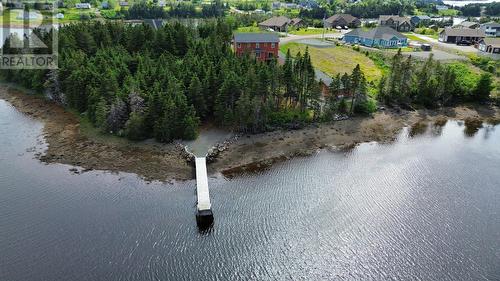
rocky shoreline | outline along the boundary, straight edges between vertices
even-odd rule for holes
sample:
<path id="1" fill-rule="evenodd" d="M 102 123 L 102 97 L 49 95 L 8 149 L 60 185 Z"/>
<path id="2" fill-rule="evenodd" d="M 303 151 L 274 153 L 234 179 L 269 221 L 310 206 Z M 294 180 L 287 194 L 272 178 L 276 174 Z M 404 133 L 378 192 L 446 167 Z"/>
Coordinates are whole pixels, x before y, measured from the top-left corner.
<path id="1" fill-rule="evenodd" d="M 470 105 L 436 110 L 419 110 L 415 111 L 385 110 L 368 117 L 355 117 L 351 119 L 322 124 L 314 124 L 302 129 L 285 131 L 281 130 L 254 135 L 238 135 L 215 145 L 208 151 L 207 158 L 209 173 L 221 173 L 228 178 L 244 172 L 259 170 L 293 157 L 310 155 L 321 149 L 335 150 L 352 148 L 358 143 L 374 141 L 383 143 L 392 141 L 403 128 L 409 125 L 411 133 L 416 133 L 428 124 L 444 125 L 448 119 L 467 120 L 466 126 L 479 126 L 484 122 L 498 124 L 500 120 L 500 110 L 496 107 Z M 0 98 L 9 102 L 21 112 L 43 121 L 45 125 L 43 132 L 48 148 L 44 154 L 39 156 L 40 160 L 49 163 L 60 163 L 80 167 L 70 169 L 76 173 L 92 170 L 102 170 L 134 173 L 148 180 L 170 181 L 175 180 L 188 180 L 193 178 L 194 172 L 190 154 L 182 144 L 161 144 L 153 141 L 133 142 L 117 137 L 98 137 L 86 134 L 80 127 L 80 122 L 76 115 L 40 96 L 30 95 L 4 84 L 0 84 Z"/>

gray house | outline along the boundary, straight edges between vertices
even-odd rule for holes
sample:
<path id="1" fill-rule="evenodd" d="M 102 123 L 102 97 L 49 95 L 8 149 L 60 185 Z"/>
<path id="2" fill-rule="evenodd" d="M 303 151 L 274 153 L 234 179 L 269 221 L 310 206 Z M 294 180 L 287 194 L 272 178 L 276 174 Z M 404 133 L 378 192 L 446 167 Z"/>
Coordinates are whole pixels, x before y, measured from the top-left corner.
<path id="1" fill-rule="evenodd" d="M 458 43 L 462 41 L 467 41 L 473 44 L 478 42 L 486 36 L 483 30 L 478 29 L 460 28 L 446 28 L 439 33 L 439 41 L 447 43 Z"/>
<path id="2" fill-rule="evenodd" d="M 475 29 L 479 27 L 480 25 L 479 23 L 475 22 L 467 21 L 463 21 L 465 22 L 461 22 L 461 23 L 454 26 L 452 27 L 457 28 L 464 28 Z"/>
<path id="3" fill-rule="evenodd" d="M 489 23 L 482 24 L 480 27 L 480 29 L 484 31 L 486 35 L 487 36 L 496 37 L 500 37 L 500 23 L 492 22 L 487 22 Z"/>
<path id="4" fill-rule="evenodd" d="M 276 16 L 271 18 L 270 18 L 258 24 L 261 29 L 267 29 L 269 28 L 275 30 L 273 31 L 278 31 L 283 32 L 287 30 L 287 28 L 291 21 L 288 17 L 282 16 Z"/>
<path id="5" fill-rule="evenodd" d="M 413 31 L 414 30 L 414 26 L 410 19 L 406 17 L 403 17 L 395 15 L 380 15 L 379 18 L 379 25 L 381 26 L 385 26 L 390 27 L 398 31 L 403 32 Z"/>
<path id="6" fill-rule="evenodd" d="M 480 41 L 479 40 L 478 49 L 481 51 L 487 53 L 500 54 L 500 38 L 485 38 Z"/>
<path id="7" fill-rule="evenodd" d="M 337 26 L 355 28 L 360 26 L 361 25 L 361 21 L 357 18 L 349 14 L 337 14 L 327 18 L 324 22 L 324 26 L 328 28 L 336 28 Z"/>

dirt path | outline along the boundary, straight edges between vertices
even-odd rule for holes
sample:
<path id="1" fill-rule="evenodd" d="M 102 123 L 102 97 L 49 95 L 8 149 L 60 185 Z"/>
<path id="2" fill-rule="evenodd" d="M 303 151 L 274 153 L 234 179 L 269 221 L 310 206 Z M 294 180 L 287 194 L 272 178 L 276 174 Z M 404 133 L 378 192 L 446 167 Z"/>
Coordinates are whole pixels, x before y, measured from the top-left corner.
<path id="1" fill-rule="evenodd" d="M 231 144 L 229 148 L 221 154 L 217 162 L 213 163 L 210 167 L 212 171 L 222 171 L 228 177 L 246 170 L 252 170 L 270 166 L 275 162 L 280 161 L 296 156 L 309 155 L 320 149 L 330 149 L 349 148 L 358 143 L 373 141 L 384 143 L 393 140 L 404 126 L 411 126 L 411 133 L 417 133 L 430 122 L 443 126 L 448 119 L 468 120 L 465 126 L 480 126 L 484 121 L 496 124 L 500 121 L 500 109 L 494 108 L 467 106 L 454 107 L 436 111 L 424 110 L 399 113 L 389 111 L 376 113 L 373 117 L 359 117 L 327 124 L 323 124 L 296 131 L 278 131 L 269 133 L 242 137 L 235 143 Z"/>

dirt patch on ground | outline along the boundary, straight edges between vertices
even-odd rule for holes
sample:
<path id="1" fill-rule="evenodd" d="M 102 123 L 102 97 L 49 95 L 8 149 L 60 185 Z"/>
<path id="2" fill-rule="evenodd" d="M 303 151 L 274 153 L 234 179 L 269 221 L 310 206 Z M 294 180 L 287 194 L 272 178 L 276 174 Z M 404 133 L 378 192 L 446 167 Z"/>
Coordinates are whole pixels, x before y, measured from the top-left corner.
<path id="1" fill-rule="evenodd" d="M 467 105 L 451 108 L 446 108 L 439 110 L 425 110 L 397 112 L 388 110 L 384 112 L 379 112 L 370 117 L 357 117 L 347 120 L 313 126 L 298 131 L 279 131 L 256 135 L 243 136 L 236 142 L 230 145 L 219 157 L 217 161 L 210 166 L 211 172 L 220 171 L 227 177 L 245 171 L 252 171 L 261 167 L 267 167 L 277 162 L 297 156 L 309 155 L 320 149 L 333 149 L 354 147 L 357 143 L 375 141 L 382 143 L 393 141 L 403 127 L 410 127 L 409 133 L 415 135 L 419 134 L 426 130 L 429 124 L 439 127 L 445 125 L 448 119 L 467 120 L 469 130 L 476 130 L 479 123 L 485 122 L 497 125 L 500 119 L 500 110 L 494 107 Z"/>
<path id="2" fill-rule="evenodd" d="M 21 112 L 43 121 L 45 125 L 43 132 L 48 148 L 44 155 L 39 156 L 41 160 L 48 163 L 62 163 L 81 167 L 83 171 L 94 170 L 103 170 L 134 173 L 148 180 L 159 180 L 163 181 L 192 179 L 194 168 L 185 161 L 179 148 L 172 144 L 165 145 L 157 143 L 136 143 L 125 141 L 115 142 L 92 139 L 82 134 L 78 118 L 73 113 L 67 112 L 64 108 L 44 99 L 39 96 L 29 95 L 4 85 L 0 85 L 0 98 L 9 102 Z"/>
<path id="3" fill-rule="evenodd" d="M 353 148 L 357 143 L 375 141 L 383 143 L 392 141 L 403 127 L 410 126 L 410 134 L 420 134 L 431 123 L 437 127 L 445 125 L 448 119 L 466 120 L 466 126 L 472 133 L 484 122 L 497 125 L 500 121 L 500 110 L 495 107 L 472 105 L 437 110 L 397 111 L 386 110 L 367 117 L 355 117 L 348 120 L 310 126 L 303 129 L 292 131 L 276 131 L 262 134 L 241 136 L 237 141 L 230 143 L 226 150 L 219 155 L 216 161 L 208 166 L 210 173 L 221 172 L 228 177 L 246 171 L 252 171 L 269 167 L 274 163 L 298 156 L 307 156 L 320 149 Z M 44 134 L 48 147 L 46 153 L 39 158 L 47 163 L 60 163 L 78 166 L 88 170 L 94 169 L 135 173 L 147 179 L 166 181 L 174 179 L 181 180 L 192 179 L 194 175 L 193 167 L 186 162 L 181 149 L 173 144 L 161 144 L 154 142 L 135 143 L 121 139 L 115 142 L 103 141 L 84 135 L 81 131 L 78 118 L 63 108 L 40 97 L 26 94 L 0 84 L 0 98 L 8 101 L 22 112 L 45 122 Z"/>

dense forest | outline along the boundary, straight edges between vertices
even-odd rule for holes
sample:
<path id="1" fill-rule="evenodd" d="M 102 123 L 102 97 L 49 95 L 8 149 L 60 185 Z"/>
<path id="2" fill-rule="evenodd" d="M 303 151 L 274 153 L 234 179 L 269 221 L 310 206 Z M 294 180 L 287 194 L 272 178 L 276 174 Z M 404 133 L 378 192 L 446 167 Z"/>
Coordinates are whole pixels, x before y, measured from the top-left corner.
<path id="1" fill-rule="evenodd" d="M 103 23 L 97 22 L 73 24 L 62 27 L 59 33 L 59 69 L 50 71 L 42 70 L 5 70 L 1 72 L 5 79 L 19 83 L 39 91 L 45 91 L 50 98 L 82 114 L 103 131 L 125 136 L 131 139 L 138 140 L 153 137 L 162 142 L 168 142 L 174 139 L 191 139 L 195 137 L 200 122 L 210 121 L 222 126 L 231 126 L 243 131 L 257 132 L 291 123 L 308 121 L 319 117 L 319 86 L 314 77 L 314 73 L 308 53 L 296 57 L 293 61 L 289 57 L 282 67 L 275 62 L 261 63 L 248 56 L 241 58 L 236 57 L 230 47 L 232 30 L 223 20 L 207 22 L 195 28 L 176 23 L 168 24 L 157 31 L 146 25 L 128 25 L 121 23 Z"/>
<path id="2" fill-rule="evenodd" d="M 479 102 L 489 100 L 492 87 L 492 75 L 489 73 L 483 73 L 477 78 L 462 64 L 442 64 L 438 61 L 435 61 L 432 56 L 425 62 L 417 62 L 413 60 L 411 56 L 404 58 L 400 50 L 392 59 L 391 66 L 389 74 L 381 79 L 378 86 L 378 97 L 381 101 L 391 105 L 402 105 L 409 106 L 413 104 L 418 104 L 427 107 L 447 106 L 459 102 Z"/>

